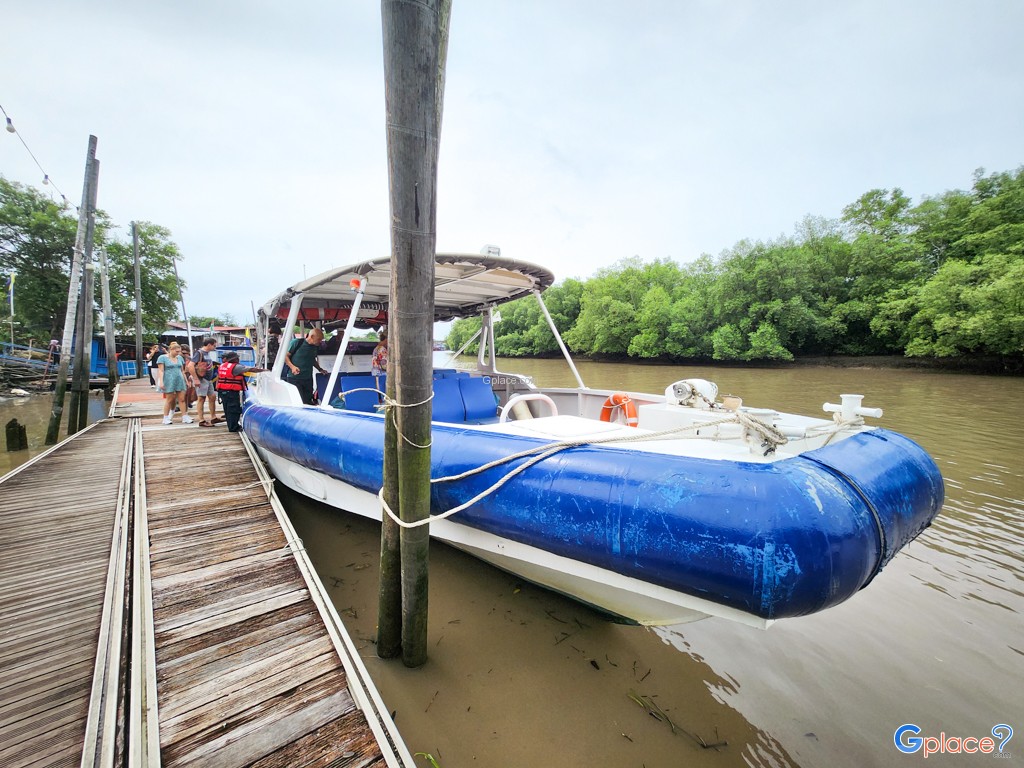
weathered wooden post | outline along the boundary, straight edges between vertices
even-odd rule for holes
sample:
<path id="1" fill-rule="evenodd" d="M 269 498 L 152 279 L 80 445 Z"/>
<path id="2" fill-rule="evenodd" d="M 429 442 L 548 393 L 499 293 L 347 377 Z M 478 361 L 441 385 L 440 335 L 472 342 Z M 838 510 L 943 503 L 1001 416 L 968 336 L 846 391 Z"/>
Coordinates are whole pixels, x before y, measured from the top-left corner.
<path id="1" fill-rule="evenodd" d="M 101 271 L 101 294 L 104 317 L 104 336 L 107 353 L 108 385 L 107 395 L 108 399 L 112 398 L 119 379 L 118 358 L 116 351 L 116 343 L 109 286 L 108 263 L 105 250 L 100 248 L 99 254 Z"/>
<path id="2" fill-rule="evenodd" d="M 5 430 L 6 448 L 7 452 L 14 452 L 28 449 L 27 431 L 25 425 L 20 424 L 17 418 L 12 418 L 5 426 Z"/>
<path id="3" fill-rule="evenodd" d="M 64 402 L 67 390 L 67 381 L 71 358 L 73 337 L 81 279 L 81 274 L 85 248 L 85 236 L 88 224 L 90 192 L 93 180 L 92 168 L 95 160 L 97 138 L 90 135 L 89 139 L 78 225 L 72 263 L 65 321 L 60 342 L 60 357 L 49 424 L 45 441 L 46 445 L 57 444 L 63 414 Z"/>
<path id="4" fill-rule="evenodd" d="M 399 525 L 386 515 L 382 516 L 377 654 L 382 658 L 393 658 L 401 655 L 402 643 L 401 541 Z M 390 421 L 392 417 L 387 411 L 384 441 L 383 478 L 383 491 L 385 503 L 393 510 L 399 510 L 398 440 L 397 431 Z M 386 385 L 387 402 L 394 402 L 397 396 L 396 392 L 394 360 L 397 356 L 393 344 L 390 349 Z"/>
<path id="5" fill-rule="evenodd" d="M 90 191 L 89 212 L 86 231 L 83 273 L 78 309 L 80 321 L 72 387 L 71 409 L 68 422 L 68 435 L 72 434 L 87 427 L 89 385 L 90 377 L 93 325 L 94 297 L 94 270 L 92 257 L 95 229 L 95 211 L 100 161 L 95 159 L 92 168 L 92 182 Z"/>
<path id="6" fill-rule="evenodd" d="M 402 521 L 413 522 L 429 517 L 433 310 L 433 283 L 436 240 L 436 196 L 437 162 L 444 84 L 444 75 L 451 0 L 382 0 L 386 108 L 393 272 L 390 292 L 388 389 L 395 388 L 397 434 L 385 439 L 386 450 L 390 440 L 396 444 L 398 513 Z M 427 525 L 400 531 L 401 585 L 401 650 L 404 664 L 413 668 L 426 662 L 429 530 Z M 395 638 L 382 633 L 393 631 L 392 613 L 393 585 L 384 583 L 384 576 L 394 573 L 394 525 L 389 522 L 382 527 L 381 608 L 379 653 L 395 648 Z M 389 419 L 387 429 L 394 432 L 396 426 Z M 385 473 L 391 468 L 385 456 Z"/>

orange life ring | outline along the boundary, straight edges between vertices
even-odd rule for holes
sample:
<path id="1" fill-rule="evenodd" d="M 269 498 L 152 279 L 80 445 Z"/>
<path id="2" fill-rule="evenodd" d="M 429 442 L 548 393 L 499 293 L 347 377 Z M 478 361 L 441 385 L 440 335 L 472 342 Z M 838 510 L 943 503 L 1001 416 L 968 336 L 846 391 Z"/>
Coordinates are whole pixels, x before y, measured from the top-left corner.
<path id="1" fill-rule="evenodd" d="M 635 405 L 629 396 L 623 392 L 616 392 L 606 399 L 602 407 L 600 417 L 601 421 L 609 423 L 616 408 L 621 408 L 625 416 L 626 425 L 633 427 L 638 427 L 638 413 Z"/>

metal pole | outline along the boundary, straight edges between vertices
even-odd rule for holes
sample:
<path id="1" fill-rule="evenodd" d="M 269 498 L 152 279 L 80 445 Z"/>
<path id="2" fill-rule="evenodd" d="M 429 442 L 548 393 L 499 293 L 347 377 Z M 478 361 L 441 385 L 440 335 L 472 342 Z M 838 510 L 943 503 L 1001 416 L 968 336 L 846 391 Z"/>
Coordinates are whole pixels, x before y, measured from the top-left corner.
<path id="1" fill-rule="evenodd" d="M 9 318 L 10 340 L 10 351 L 13 356 L 14 353 L 14 346 L 15 342 L 14 329 L 14 319 L 15 315 L 14 302 L 14 289 L 16 273 L 13 269 L 9 274 L 8 278 L 9 282 L 9 305 L 10 313 Z"/>
<path id="2" fill-rule="evenodd" d="M 587 389 L 575 365 L 567 348 L 564 343 L 556 326 L 541 296 L 540 291 L 534 290 L 533 292 L 538 302 L 548 324 L 549 328 L 552 332 L 557 343 L 562 351 L 563 355 L 576 379 L 578 384 L 581 389 Z"/>
<path id="3" fill-rule="evenodd" d="M 192 347 L 193 345 L 191 325 L 185 307 L 184 296 L 176 264 L 176 258 L 172 256 L 172 261 L 176 282 L 178 288 L 183 317 L 186 326 L 190 356 L 193 352 Z"/>
<path id="4" fill-rule="evenodd" d="M 67 381 L 73 345 L 74 325 L 77 313 L 77 305 L 80 288 L 85 237 L 88 221 L 88 204 L 92 182 L 92 168 L 96 155 L 97 138 L 90 135 L 89 139 L 77 233 L 73 252 L 65 321 L 60 342 L 60 355 L 50 419 L 45 440 L 46 445 L 57 444 L 67 388 Z"/>
<path id="5" fill-rule="evenodd" d="M 139 254 L 138 226 L 135 221 L 131 223 L 132 231 L 135 289 L 135 324 L 136 346 L 136 378 L 142 378 L 143 353 L 142 330 L 141 289 L 141 270 Z"/>
<path id="6" fill-rule="evenodd" d="M 326 385 L 325 396 L 322 400 L 319 407 L 328 410 L 332 408 L 330 404 L 330 394 L 334 392 L 335 385 L 340 375 L 340 370 L 344 356 L 351 338 L 358 315 L 360 305 L 364 295 L 366 281 L 365 277 L 360 279 L 357 287 L 352 287 L 355 295 L 349 317 Z"/>

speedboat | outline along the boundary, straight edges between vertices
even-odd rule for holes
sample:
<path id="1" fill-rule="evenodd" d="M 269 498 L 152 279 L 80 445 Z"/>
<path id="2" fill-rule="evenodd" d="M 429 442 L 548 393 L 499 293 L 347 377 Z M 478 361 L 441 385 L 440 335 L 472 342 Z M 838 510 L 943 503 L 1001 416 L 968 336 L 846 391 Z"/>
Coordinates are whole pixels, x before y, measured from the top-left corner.
<path id="1" fill-rule="evenodd" d="M 865 422 L 883 416 L 856 394 L 843 394 L 818 417 L 786 413 L 719 394 L 715 383 L 701 378 L 670 382 L 660 394 L 586 387 L 542 300 L 555 277 L 544 267 L 504 257 L 491 246 L 480 254 L 437 254 L 434 273 L 435 321 L 481 316 L 475 365 L 442 364 L 433 371 L 430 535 L 520 577 L 585 603 L 618 620 L 648 625 L 677 624 L 714 615 L 757 627 L 834 607 L 866 586 L 894 556 L 931 523 L 943 504 L 944 484 L 936 464 L 918 444 L 899 434 Z M 303 323 L 337 331 L 319 354 L 330 375 L 316 375 L 317 405 L 303 405 L 295 386 L 282 379 L 283 353 L 247 392 L 242 427 L 279 483 L 342 510 L 380 520 L 386 411 L 386 377 L 371 375 L 372 342 L 351 340 L 355 329 L 386 325 L 390 306 L 391 260 L 385 257 L 331 270 L 298 283 L 270 299 L 259 312 L 262 327 L 276 317 L 289 329 Z M 497 306 L 532 295 L 537 299 L 578 386 L 540 388 L 529 377 L 497 370 L 494 343 Z"/>

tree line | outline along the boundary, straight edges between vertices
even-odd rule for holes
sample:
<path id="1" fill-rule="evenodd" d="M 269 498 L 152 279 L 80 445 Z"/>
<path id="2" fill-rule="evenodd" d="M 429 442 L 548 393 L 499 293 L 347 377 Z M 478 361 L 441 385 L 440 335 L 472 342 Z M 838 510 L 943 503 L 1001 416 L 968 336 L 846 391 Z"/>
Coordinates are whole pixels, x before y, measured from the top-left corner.
<path id="1" fill-rule="evenodd" d="M 623 260 L 585 280 L 567 279 L 556 284 L 543 295 L 567 346 L 576 354 L 600 358 L 670 361 L 776 361 L 815 356 L 905 355 L 910 357 L 960 359 L 983 356 L 1006 369 L 1021 371 L 1024 360 L 1024 166 L 1014 171 L 989 174 L 977 170 L 970 191 L 956 190 L 925 198 L 916 206 L 900 189 L 873 189 L 845 208 L 839 220 L 807 216 L 792 235 L 767 242 L 742 240 L 716 258 L 705 255 L 684 265 L 667 258 L 645 262 L 636 257 Z M 547 356 L 559 350 L 534 298 L 524 298 L 500 307 L 500 320 L 495 327 L 495 350 L 501 356 Z M 456 350 L 480 328 L 479 317 L 454 322 L 446 343 Z"/>
<path id="2" fill-rule="evenodd" d="M 15 334 L 18 343 L 27 343 L 28 339 L 45 340 L 59 337 L 63 329 L 78 217 L 73 206 L 58 203 L 35 189 L 0 177 L 0 276 L 5 287 L 9 286 L 10 275 L 14 272 Z M 150 334 L 163 332 L 169 320 L 178 316 L 179 288 L 175 280 L 173 259 L 182 258 L 167 228 L 148 222 L 136 222 L 141 267 L 142 325 Z M 112 314 L 117 332 L 135 334 L 135 287 L 133 246 L 130 229 L 120 231 L 105 212 L 98 210 L 95 219 L 94 250 L 102 247 L 107 257 Z M 9 315 L 9 296 L 5 293 L 0 312 L 0 317 Z"/>

